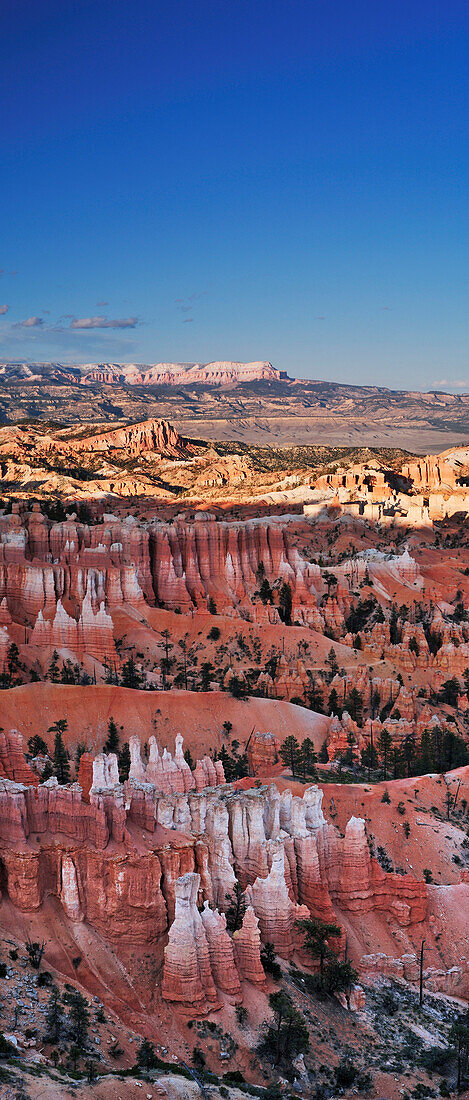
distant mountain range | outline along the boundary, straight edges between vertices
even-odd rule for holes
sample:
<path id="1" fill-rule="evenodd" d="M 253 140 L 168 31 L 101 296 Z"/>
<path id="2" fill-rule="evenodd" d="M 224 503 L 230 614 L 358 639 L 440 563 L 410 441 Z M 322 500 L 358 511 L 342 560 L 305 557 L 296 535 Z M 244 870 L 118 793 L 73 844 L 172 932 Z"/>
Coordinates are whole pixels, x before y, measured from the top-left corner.
<path id="1" fill-rule="evenodd" d="M 155 385 L 185 385 L 195 383 L 211 384 L 220 386 L 262 380 L 288 380 L 287 373 L 274 368 L 270 362 L 258 361 L 245 363 L 226 361 L 217 361 L 205 364 L 188 363 L 126 364 L 100 363 L 72 366 L 55 363 L 0 363 L 0 374 L 5 378 L 23 378 L 30 381 L 46 378 L 51 381 L 66 382 L 79 382 L 83 384 L 99 383 L 109 385 L 119 384 L 144 386 Z"/>
<path id="2" fill-rule="evenodd" d="M 206 364 L 105 364 L 68 365 L 57 363 L 0 363 L 0 424 L 8 424 L 36 420 L 65 424 L 108 424 L 166 418 L 185 436 L 262 446 L 336 445 L 403 448 L 413 453 L 440 452 L 448 447 L 469 442 L 469 395 L 396 390 L 378 386 L 359 386 L 319 380 L 294 379 L 265 360 L 247 363 L 219 361 Z"/>

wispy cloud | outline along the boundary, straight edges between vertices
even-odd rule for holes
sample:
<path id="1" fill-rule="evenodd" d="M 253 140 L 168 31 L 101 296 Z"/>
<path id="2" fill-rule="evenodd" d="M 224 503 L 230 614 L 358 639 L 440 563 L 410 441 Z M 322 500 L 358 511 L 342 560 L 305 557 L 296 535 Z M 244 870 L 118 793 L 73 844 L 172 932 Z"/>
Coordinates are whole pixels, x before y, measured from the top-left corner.
<path id="1" fill-rule="evenodd" d="M 96 317 L 76 318 L 71 322 L 70 327 L 73 330 L 115 329 L 120 329 L 135 328 L 138 324 L 138 318 L 134 317 L 113 319 L 108 319 L 104 316 L 94 316 Z"/>
<path id="2" fill-rule="evenodd" d="M 208 292 L 204 291 L 202 292 L 195 292 L 184 298 L 178 298 L 175 300 L 176 306 L 178 311 L 184 313 L 192 313 L 194 308 L 194 303 L 204 298 Z M 191 316 L 192 317 L 183 318 L 183 323 L 189 323 L 193 321 L 195 317 Z"/>
<path id="3" fill-rule="evenodd" d="M 0 306 L 0 315 L 4 315 L 8 312 L 8 308 L 9 308 L 7 304 L 4 304 Z"/>
<path id="4" fill-rule="evenodd" d="M 469 391 L 469 381 L 460 379 L 454 380 L 449 380 L 445 378 L 433 382 L 432 387 L 434 389 L 456 389 Z"/>
<path id="5" fill-rule="evenodd" d="M 98 308 L 102 308 L 107 306 L 109 301 L 101 300 L 96 303 L 96 304 Z"/>
<path id="6" fill-rule="evenodd" d="M 44 322 L 42 318 L 38 316 L 32 316 L 18 323 L 19 327 L 28 328 L 38 327 L 43 326 Z"/>

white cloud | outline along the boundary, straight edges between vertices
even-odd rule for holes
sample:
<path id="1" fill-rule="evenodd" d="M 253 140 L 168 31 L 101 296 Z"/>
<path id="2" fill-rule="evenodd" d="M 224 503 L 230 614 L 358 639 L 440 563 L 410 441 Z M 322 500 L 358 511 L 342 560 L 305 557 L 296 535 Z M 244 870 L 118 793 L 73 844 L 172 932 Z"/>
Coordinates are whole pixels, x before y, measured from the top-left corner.
<path id="1" fill-rule="evenodd" d="M 114 319 L 108 319 L 104 316 L 97 316 L 85 318 L 75 318 L 71 323 L 70 328 L 74 330 L 107 329 L 116 329 L 135 328 L 138 323 L 138 318 L 134 317 Z"/>
<path id="2" fill-rule="evenodd" d="M 0 306 L 0 315 L 4 315 L 8 312 L 8 308 L 9 308 L 7 304 L 4 304 Z"/>
<path id="3" fill-rule="evenodd" d="M 20 322 L 20 326 L 26 328 L 42 326 L 44 322 L 42 318 L 38 316 L 32 316 Z"/>

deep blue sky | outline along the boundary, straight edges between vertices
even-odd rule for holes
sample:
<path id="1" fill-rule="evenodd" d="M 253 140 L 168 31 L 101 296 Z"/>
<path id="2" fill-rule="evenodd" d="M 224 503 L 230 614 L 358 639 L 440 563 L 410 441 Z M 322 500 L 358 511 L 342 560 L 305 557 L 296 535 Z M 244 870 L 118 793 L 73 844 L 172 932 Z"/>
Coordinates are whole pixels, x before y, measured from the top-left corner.
<path id="1" fill-rule="evenodd" d="M 385 0 L 170 0 L 2 0 L 0 11 L 0 308 L 0 357 L 73 361 L 188 361 L 268 359 L 294 375 L 412 388 L 469 388 L 468 232 L 469 10 L 466 0 Z"/>

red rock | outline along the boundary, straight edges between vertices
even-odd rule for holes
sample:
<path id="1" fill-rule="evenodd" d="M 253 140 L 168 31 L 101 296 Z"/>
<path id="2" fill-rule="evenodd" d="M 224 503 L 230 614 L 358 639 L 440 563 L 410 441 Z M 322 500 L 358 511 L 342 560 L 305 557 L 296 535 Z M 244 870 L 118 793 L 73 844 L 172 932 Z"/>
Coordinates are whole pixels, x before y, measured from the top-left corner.
<path id="1" fill-rule="evenodd" d="M 228 994 L 234 1003 L 242 1001 L 241 990 L 238 972 L 235 964 L 233 942 L 226 930 L 226 918 L 224 914 L 210 908 L 209 902 L 205 901 L 201 916 L 204 930 L 206 935 L 209 951 L 211 970 L 216 985 L 219 989 Z"/>
<path id="2" fill-rule="evenodd" d="M 211 969 L 208 944 L 202 920 L 197 908 L 197 899 L 200 882 L 200 876 L 194 873 L 189 873 L 179 878 L 175 885 L 175 917 L 169 931 L 168 943 L 165 949 L 162 989 L 162 996 L 167 1000 L 179 1003 L 194 1015 L 202 1015 L 220 1007 Z"/>
<path id="3" fill-rule="evenodd" d="M 243 978 L 252 983 L 264 987 L 266 982 L 266 976 L 262 965 L 260 953 L 261 938 L 258 920 L 251 905 L 247 906 L 241 928 L 234 932 L 233 939 L 237 968 Z"/>
<path id="4" fill-rule="evenodd" d="M 17 783 L 37 786 L 39 781 L 37 776 L 28 765 L 24 756 L 23 739 L 19 731 L 13 729 L 8 732 L 0 729 L 0 775 Z"/>

